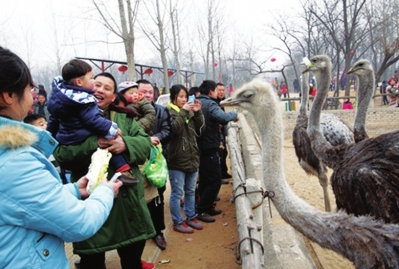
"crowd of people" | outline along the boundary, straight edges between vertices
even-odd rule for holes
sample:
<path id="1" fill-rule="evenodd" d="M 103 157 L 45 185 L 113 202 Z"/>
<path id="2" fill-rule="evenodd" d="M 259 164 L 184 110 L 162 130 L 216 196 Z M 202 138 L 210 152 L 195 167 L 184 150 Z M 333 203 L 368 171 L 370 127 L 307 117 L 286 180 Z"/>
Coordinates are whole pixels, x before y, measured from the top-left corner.
<path id="1" fill-rule="evenodd" d="M 141 260 L 147 238 L 152 239 L 161 250 L 166 249 L 164 200 L 169 199 L 174 232 L 189 233 L 204 229 L 202 222 L 215 222 L 214 216 L 223 213 L 216 205 L 221 184 L 229 183 L 230 176 L 226 163 L 226 124 L 239 119 L 235 112 L 225 112 L 218 104 L 224 98 L 225 86 L 207 79 L 198 87 L 187 88 L 178 84 L 170 87 L 170 101 L 165 107 L 155 103 L 159 91 L 156 86 L 146 80 L 116 82 L 115 78 L 109 73 L 94 74 L 91 66 L 82 60 L 74 59 L 64 65 L 61 75 L 53 79 L 51 92 L 48 97 L 42 85 L 37 88 L 26 64 L 10 50 L 0 47 L 0 157 L 2 161 L 0 169 L 9 179 L 0 186 L 2 201 L 0 234 L 4 239 L 0 245 L 1 260 L 0 268 L 27 268 L 32 266 L 40 268 L 70 268 L 63 246 L 64 242 L 73 242 L 73 252 L 81 257 L 75 264 L 79 268 L 105 268 L 105 253 L 110 250 L 117 250 L 122 268 L 154 268 L 153 264 Z M 163 155 L 167 161 L 171 191 L 170 197 L 164 197 L 166 186 L 157 189 L 147 181 L 140 168 L 148 159 L 153 146 L 161 146 Z M 92 155 L 98 148 L 107 149 L 112 155 L 107 173 L 96 188 L 89 194 L 87 190 L 89 169 Z M 65 170 L 70 173 L 70 184 L 63 180 Z M 121 173 L 116 181 L 107 181 L 117 172 Z M 180 210 L 183 204 L 184 218 Z"/>

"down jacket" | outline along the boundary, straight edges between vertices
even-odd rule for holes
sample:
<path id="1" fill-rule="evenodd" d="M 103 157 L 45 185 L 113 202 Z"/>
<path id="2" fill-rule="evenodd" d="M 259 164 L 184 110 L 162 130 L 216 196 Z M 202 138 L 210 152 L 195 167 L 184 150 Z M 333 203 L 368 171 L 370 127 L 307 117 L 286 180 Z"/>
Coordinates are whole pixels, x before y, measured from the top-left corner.
<path id="1" fill-rule="evenodd" d="M 205 128 L 204 116 L 201 110 L 197 112 L 189 111 L 182 109 L 170 102 L 167 106 L 173 118 L 172 125 L 173 135 L 168 145 L 167 158 L 168 168 L 171 170 L 177 170 L 192 173 L 196 172 L 199 166 L 200 152 L 197 143 L 196 137 L 201 135 Z"/>
<path id="2" fill-rule="evenodd" d="M 237 117 L 237 112 L 230 112 L 226 113 L 220 108 L 216 101 L 209 96 L 201 94 L 198 98 L 202 104 L 202 111 L 204 115 L 205 119 L 206 129 L 202 136 L 197 139 L 198 145 L 201 151 L 217 151 L 219 148 L 221 140 L 220 131 L 220 125 L 224 125 L 231 121 L 235 120 Z"/>
<path id="3" fill-rule="evenodd" d="M 110 139 L 114 138 L 117 132 L 118 126 L 113 122 L 103 117 L 101 110 L 97 107 L 97 102 L 93 95 L 93 91 L 88 89 L 65 84 L 62 77 L 55 77 L 52 83 L 52 91 L 48 103 L 48 111 L 51 113 L 47 128 L 57 140 L 60 144 L 67 145 L 76 145 L 81 143 L 88 137 L 94 134 Z"/>
<path id="4" fill-rule="evenodd" d="M 125 142 L 127 148 L 126 152 L 122 153 L 129 164 L 134 175 L 140 182 L 132 186 L 122 186 L 119 190 L 118 198 L 115 201 L 109 217 L 102 227 L 94 236 L 87 240 L 73 244 L 75 254 L 92 254 L 115 249 L 128 245 L 132 243 L 148 239 L 155 236 L 155 232 L 144 195 L 143 179 L 140 171 L 138 165 L 145 162 L 150 153 L 151 145 L 151 141 L 149 137 L 133 118 L 128 117 L 122 113 L 112 112 L 113 119 L 118 125 L 122 131 L 122 138 Z M 76 180 L 87 173 L 92 153 L 95 152 L 98 146 L 97 141 L 97 136 L 91 136 L 81 144 L 68 146 L 62 145 L 57 147 L 53 154 L 61 167 L 71 171 L 72 181 Z M 108 167 L 108 178 L 111 178 L 115 172 L 111 166 Z M 106 118 L 110 118 L 110 113 L 108 109 L 106 112 Z"/>
<path id="5" fill-rule="evenodd" d="M 1 177 L 0 192 L 0 268 L 61 268 L 65 269 L 69 268 L 69 262 L 65 254 L 64 241 L 82 241 L 92 236 L 103 224 L 107 218 L 113 203 L 114 192 L 109 186 L 101 185 L 95 189 L 89 198 L 84 201 L 80 200 L 80 193 L 75 183 L 63 185 L 57 171 L 48 158 L 57 144 L 48 132 L 27 124 L 0 117 L 0 173 Z"/>

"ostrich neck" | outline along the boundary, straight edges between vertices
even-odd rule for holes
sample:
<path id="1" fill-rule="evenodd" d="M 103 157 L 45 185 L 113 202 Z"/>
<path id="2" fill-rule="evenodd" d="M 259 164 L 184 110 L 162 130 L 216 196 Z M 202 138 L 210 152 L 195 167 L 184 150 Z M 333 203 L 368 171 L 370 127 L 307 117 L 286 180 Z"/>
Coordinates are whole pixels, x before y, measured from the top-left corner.
<path id="1" fill-rule="evenodd" d="M 323 228 L 317 227 L 320 223 L 314 223 L 313 218 L 322 213 L 309 205 L 295 194 L 289 186 L 285 178 L 284 170 L 283 145 L 283 134 L 282 115 L 276 103 L 268 107 L 268 112 L 256 115 L 258 128 L 262 131 L 262 154 L 263 176 L 264 184 L 267 191 L 275 191 L 275 196 L 272 201 L 282 217 L 289 223 L 298 230 L 311 238 L 315 238 L 311 231 L 315 229 L 328 230 L 327 228 Z"/>
<path id="2" fill-rule="evenodd" d="M 302 76 L 301 91 L 301 107 L 300 105 L 299 115 L 304 116 L 308 115 L 307 114 L 307 110 L 309 94 L 309 75 L 308 73 L 304 73 Z"/>
<path id="3" fill-rule="evenodd" d="M 255 116 L 259 119 L 257 122 L 259 130 L 262 130 L 262 153 L 263 175 L 264 184 L 267 191 L 272 191 L 276 194 L 272 199 L 276 208 L 283 219 L 297 230 L 322 246 L 333 250 L 348 258 L 349 253 L 345 253 L 345 248 L 338 244 L 331 243 L 338 239 L 339 243 L 346 241 L 338 238 L 339 236 L 331 229 L 331 225 L 335 225 L 333 222 L 325 220 L 338 215 L 335 213 L 327 213 L 316 209 L 305 202 L 294 193 L 287 183 L 283 169 L 283 130 L 281 114 L 276 104 L 274 107 L 268 107 L 273 115 L 264 114 Z"/>
<path id="4" fill-rule="evenodd" d="M 364 139 L 368 138 L 366 130 L 366 122 L 368 109 L 374 90 L 375 81 L 373 72 L 369 72 L 367 75 L 363 75 L 360 77 L 358 77 L 358 86 L 359 84 L 357 95 L 358 95 L 356 115 L 355 116 L 354 131 L 355 141 L 358 142 Z"/>
<path id="5" fill-rule="evenodd" d="M 329 86 L 331 79 L 331 68 L 329 64 L 325 68 L 315 73 L 317 84 L 317 89 L 313 104 L 312 105 L 308 121 L 308 127 L 307 132 L 309 137 L 311 141 L 312 149 L 318 158 L 323 161 L 328 163 L 327 165 L 331 167 L 332 164 L 328 158 L 332 156 L 324 153 L 331 148 L 331 144 L 327 141 L 323 134 L 321 130 L 320 123 L 320 119 L 322 107 L 327 95 L 329 90 Z"/>
<path id="6" fill-rule="evenodd" d="M 322 107 L 328 93 L 330 81 L 331 81 L 331 70 L 328 66 L 323 70 L 315 73 L 316 80 L 317 84 L 317 89 L 315 98 L 311 108 L 309 119 L 309 125 L 308 129 L 312 131 L 316 130 L 320 132 L 320 118 Z"/>

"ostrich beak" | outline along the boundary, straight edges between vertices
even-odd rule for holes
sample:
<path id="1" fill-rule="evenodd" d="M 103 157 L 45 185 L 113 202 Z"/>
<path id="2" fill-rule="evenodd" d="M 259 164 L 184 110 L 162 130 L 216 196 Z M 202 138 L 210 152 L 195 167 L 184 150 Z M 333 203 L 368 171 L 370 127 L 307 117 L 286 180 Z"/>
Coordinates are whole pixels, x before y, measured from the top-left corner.
<path id="1" fill-rule="evenodd" d="M 304 57 L 301 63 L 300 64 L 300 69 L 302 73 L 302 74 L 310 71 L 313 66 L 314 66 L 307 57 Z"/>
<path id="2" fill-rule="evenodd" d="M 232 97 L 230 97 L 220 102 L 220 106 L 224 107 L 228 106 L 232 106 L 237 105 L 241 102 L 239 100 Z"/>
<path id="3" fill-rule="evenodd" d="M 309 68 L 304 62 L 301 62 L 299 68 L 302 74 L 303 74 L 309 71 L 310 70 L 310 66 Z"/>
<path id="4" fill-rule="evenodd" d="M 348 70 L 347 74 L 351 74 L 355 72 L 356 71 L 355 68 L 352 68 Z"/>

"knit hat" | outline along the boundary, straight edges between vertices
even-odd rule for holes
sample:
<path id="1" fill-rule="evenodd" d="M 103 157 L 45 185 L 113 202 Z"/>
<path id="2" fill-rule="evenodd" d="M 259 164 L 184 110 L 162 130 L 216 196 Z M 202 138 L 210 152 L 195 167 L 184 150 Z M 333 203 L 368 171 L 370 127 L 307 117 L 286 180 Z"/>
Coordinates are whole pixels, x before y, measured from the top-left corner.
<path id="1" fill-rule="evenodd" d="M 121 93 L 126 90 L 133 87 L 138 87 L 138 84 L 136 82 L 130 81 L 124 81 L 126 82 L 122 82 L 118 85 L 117 90 L 118 93 Z"/>

